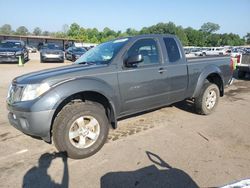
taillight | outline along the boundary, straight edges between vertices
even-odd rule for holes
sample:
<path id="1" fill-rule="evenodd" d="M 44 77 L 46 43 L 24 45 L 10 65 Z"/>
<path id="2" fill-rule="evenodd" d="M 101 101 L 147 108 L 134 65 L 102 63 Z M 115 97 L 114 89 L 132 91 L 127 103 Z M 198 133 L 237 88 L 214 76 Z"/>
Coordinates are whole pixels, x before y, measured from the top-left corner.
<path id="1" fill-rule="evenodd" d="M 241 63 L 240 62 L 241 55 L 237 55 L 236 59 L 237 57 L 237 63 Z"/>
<path id="2" fill-rule="evenodd" d="M 230 60 L 230 67 L 232 74 L 234 71 L 234 62 L 232 57 Z"/>

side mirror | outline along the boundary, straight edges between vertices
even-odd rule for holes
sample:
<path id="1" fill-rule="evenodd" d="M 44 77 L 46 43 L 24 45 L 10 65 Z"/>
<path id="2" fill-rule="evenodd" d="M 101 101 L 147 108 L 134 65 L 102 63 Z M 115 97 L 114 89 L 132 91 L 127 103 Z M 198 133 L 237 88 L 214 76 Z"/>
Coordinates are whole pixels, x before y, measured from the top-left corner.
<path id="1" fill-rule="evenodd" d="M 139 63 L 142 62 L 143 62 L 143 56 L 141 54 L 137 54 L 139 55 L 136 55 L 128 57 L 126 61 L 125 62 L 125 66 L 128 67 L 134 66 L 134 65 Z"/>

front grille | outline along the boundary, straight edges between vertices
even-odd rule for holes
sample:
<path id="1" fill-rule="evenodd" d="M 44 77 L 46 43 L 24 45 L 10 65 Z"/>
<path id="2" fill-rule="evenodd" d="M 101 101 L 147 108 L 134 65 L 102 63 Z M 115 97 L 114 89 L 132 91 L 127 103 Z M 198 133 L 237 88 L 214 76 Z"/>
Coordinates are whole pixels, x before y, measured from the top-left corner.
<path id="1" fill-rule="evenodd" d="M 243 54 L 242 57 L 241 63 L 244 64 L 250 64 L 250 54 Z"/>
<path id="2" fill-rule="evenodd" d="M 15 55 L 15 52 L 0 52 L 0 55 L 3 56 L 11 56 Z"/>
<path id="3" fill-rule="evenodd" d="M 21 100 L 21 98 L 24 86 L 23 88 L 23 86 L 13 85 L 12 85 L 9 91 L 8 99 L 9 103 L 13 103 Z"/>
<path id="4" fill-rule="evenodd" d="M 49 51 L 51 52 L 47 52 L 47 54 L 52 54 L 57 55 L 61 53 L 59 52 L 55 51 L 57 52 Z"/>

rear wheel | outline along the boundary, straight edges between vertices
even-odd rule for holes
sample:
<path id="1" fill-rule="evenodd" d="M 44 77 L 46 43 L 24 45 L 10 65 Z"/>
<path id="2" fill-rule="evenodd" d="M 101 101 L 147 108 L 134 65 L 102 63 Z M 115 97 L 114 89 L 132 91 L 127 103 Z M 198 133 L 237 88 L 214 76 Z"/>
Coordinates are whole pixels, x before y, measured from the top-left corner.
<path id="1" fill-rule="evenodd" d="M 75 159 L 79 159 L 88 157 L 94 154 L 102 148 L 107 139 L 109 129 L 109 125 L 107 117 L 104 109 L 101 105 L 94 103 L 74 103 L 76 104 L 68 105 L 63 108 L 56 118 L 54 122 L 53 129 L 53 138 L 56 148 L 60 151 L 67 152 L 68 156 Z"/>
<path id="2" fill-rule="evenodd" d="M 195 99 L 195 108 L 197 113 L 200 114 L 207 115 L 213 112 L 216 108 L 218 104 L 220 95 L 219 89 L 217 85 L 215 84 L 209 83 L 205 83 L 201 91 L 200 95 L 196 98 Z"/>

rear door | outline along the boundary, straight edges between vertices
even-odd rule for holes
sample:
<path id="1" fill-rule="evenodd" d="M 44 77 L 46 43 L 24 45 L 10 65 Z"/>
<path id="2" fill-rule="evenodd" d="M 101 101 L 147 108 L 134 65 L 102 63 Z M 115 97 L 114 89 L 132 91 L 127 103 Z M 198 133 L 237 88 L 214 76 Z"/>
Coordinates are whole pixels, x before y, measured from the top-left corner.
<path id="1" fill-rule="evenodd" d="M 162 66 L 161 49 L 157 38 L 142 38 L 144 39 L 139 39 L 133 43 L 131 47 L 128 50 L 123 59 L 133 56 L 137 54 L 142 54 L 144 61 L 132 67 L 125 67 L 123 66 L 121 70 L 118 74 L 118 78 L 120 87 L 120 91 L 123 102 L 122 110 L 124 114 L 132 113 L 138 111 L 142 111 L 152 107 L 161 105 L 165 101 L 163 100 L 167 101 L 167 97 L 164 92 L 166 85 L 164 78 L 165 73 Z"/>
<path id="2" fill-rule="evenodd" d="M 186 93 L 188 86 L 188 69 L 186 59 L 182 53 L 181 54 L 181 49 L 178 47 L 181 45 L 180 42 L 173 37 L 164 37 L 163 39 L 166 52 L 166 56 L 164 62 L 167 66 L 166 67 L 167 79 L 166 81 L 167 85 L 166 89 L 171 103 L 175 102 L 180 101 L 186 98 Z"/>

